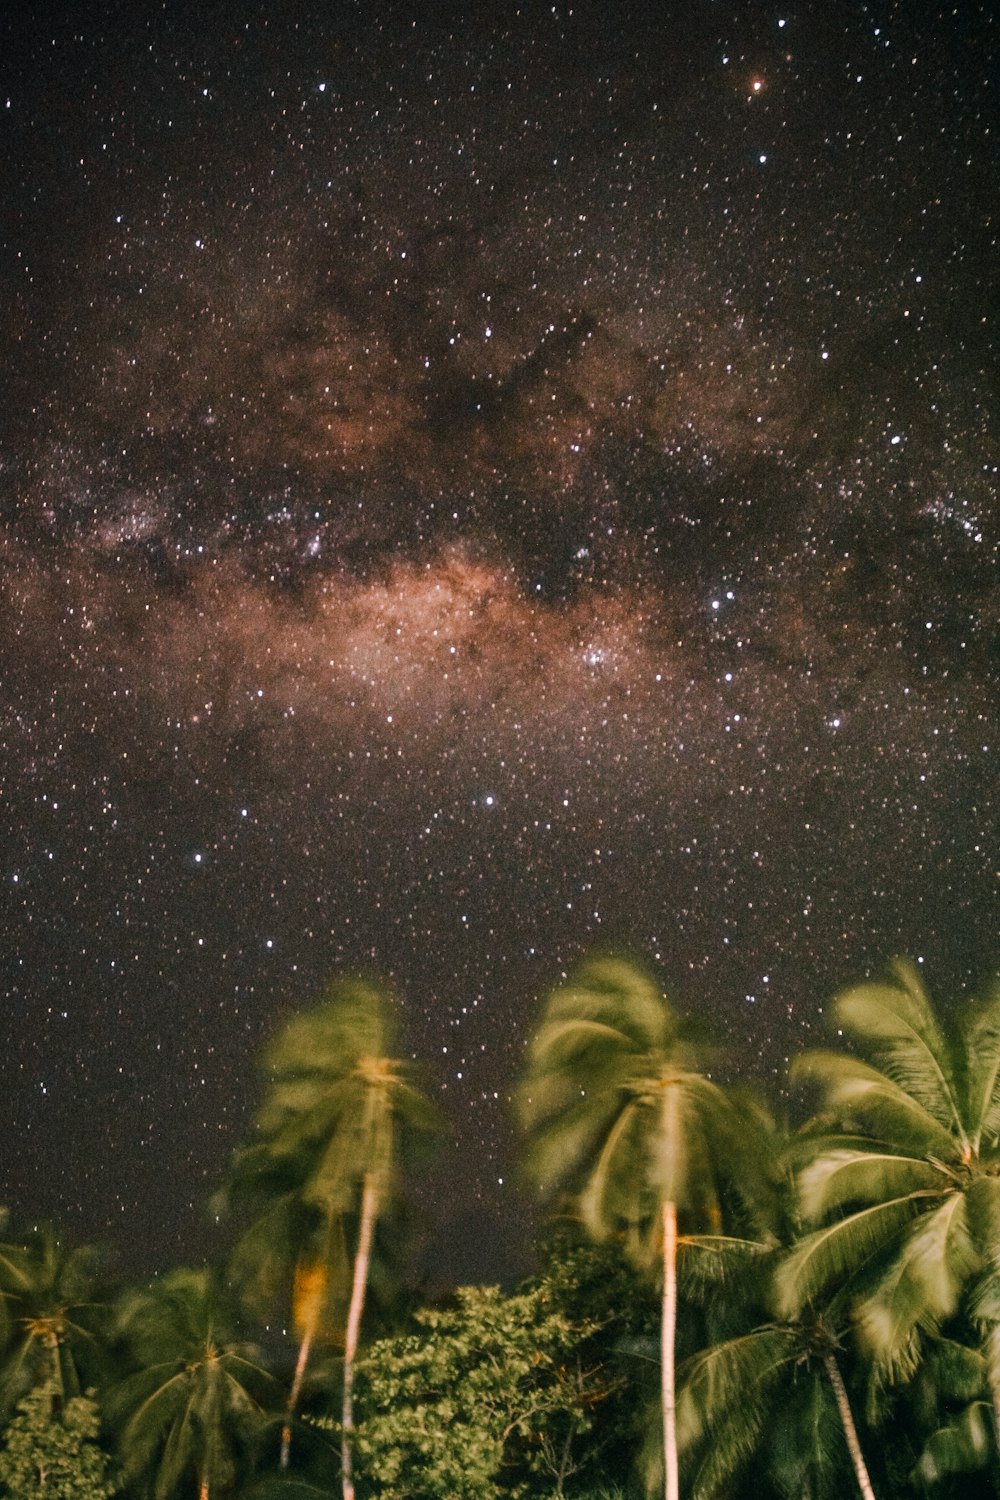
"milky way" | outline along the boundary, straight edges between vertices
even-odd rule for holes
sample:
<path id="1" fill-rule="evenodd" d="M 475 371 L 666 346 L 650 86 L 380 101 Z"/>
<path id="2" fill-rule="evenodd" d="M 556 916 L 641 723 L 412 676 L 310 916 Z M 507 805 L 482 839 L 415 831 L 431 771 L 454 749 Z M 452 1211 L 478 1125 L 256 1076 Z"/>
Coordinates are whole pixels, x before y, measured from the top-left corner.
<path id="1" fill-rule="evenodd" d="M 258 1097 L 254 1062 L 262 1039 L 338 971 L 383 974 L 400 995 L 404 1039 L 452 1121 L 422 1252 L 437 1275 L 492 1276 L 524 1264 L 530 1220 L 518 1187 L 509 1091 L 538 999 L 583 952 L 623 947 L 656 966 L 675 1001 L 713 1023 L 722 1068 L 783 1088 L 787 1057 L 822 1035 L 822 1005 L 838 985 L 900 950 L 920 958 L 942 999 L 961 995 L 997 969 L 998 515 L 993 336 L 996 184 L 987 99 L 993 40 L 985 9 L 831 4 L 796 7 L 581 7 L 497 8 L 492 20 L 416 7 L 131 7 L 6 24 L 0 285 L 7 393 L 0 419 L 0 822 L 5 1122 L 0 1191 L 19 1223 L 44 1214 L 147 1267 L 206 1253 L 207 1201 Z"/>

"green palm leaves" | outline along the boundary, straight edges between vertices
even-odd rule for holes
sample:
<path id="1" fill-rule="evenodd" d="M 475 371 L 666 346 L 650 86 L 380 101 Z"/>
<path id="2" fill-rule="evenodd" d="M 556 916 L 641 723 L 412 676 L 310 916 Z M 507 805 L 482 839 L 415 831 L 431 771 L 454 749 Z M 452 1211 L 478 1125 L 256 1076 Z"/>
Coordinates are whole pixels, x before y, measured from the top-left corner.
<path id="1" fill-rule="evenodd" d="M 396 1059 L 394 1021 L 385 992 L 359 980 L 334 983 L 322 1004 L 292 1019 L 264 1055 L 269 1089 L 257 1118 L 257 1141 L 236 1159 L 228 1197 L 248 1203 L 255 1217 L 236 1255 L 235 1269 L 249 1271 L 248 1283 L 264 1296 L 284 1279 L 294 1282 L 293 1313 L 300 1341 L 281 1453 L 282 1468 L 288 1464 L 291 1422 L 312 1347 L 323 1331 L 342 1326 L 346 1301 L 342 1457 L 345 1497 L 350 1496 L 353 1373 L 375 1227 L 393 1191 L 401 1135 L 435 1124 L 435 1113 L 411 1081 L 409 1065 Z M 349 1298 L 344 1294 L 348 1228 L 356 1230 Z"/>
<path id="2" fill-rule="evenodd" d="M 38 1381 L 49 1381 L 56 1399 L 65 1400 L 82 1394 L 81 1371 L 94 1380 L 100 1360 L 100 1343 L 94 1332 L 100 1310 L 94 1300 L 97 1254 L 88 1247 L 67 1247 L 49 1225 L 40 1226 L 26 1244 L 0 1244 L 0 1294 L 3 1320 L 9 1341 L 0 1366 L 0 1411 L 7 1412 Z"/>
<path id="3" fill-rule="evenodd" d="M 721 1220 L 716 1166 L 723 1158 L 722 1142 L 737 1140 L 731 1108 L 718 1088 L 697 1071 L 698 1049 L 650 978 L 624 960 L 605 959 L 584 964 L 572 979 L 549 998 L 532 1042 L 518 1098 L 522 1120 L 532 1139 L 531 1171 L 543 1193 L 567 1192 L 588 1230 L 597 1238 L 620 1234 L 636 1257 L 647 1263 L 658 1257 L 662 1276 L 661 1339 L 661 1398 L 666 1500 L 675 1500 L 678 1490 L 674 1357 L 678 1213 L 715 1229 Z"/>
<path id="4" fill-rule="evenodd" d="M 831 1500 L 846 1493 L 850 1483 L 837 1377 L 837 1342 L 826 1324 L 818 1319 L 811 1327 L 768 1323 L 707 1348 L 687 1365 L 677 1418 L 692 1500 L 707 1500 L 730 1489 L 735 1474 L 748 1468 L 761 1481 L 771 1480 L 782 1495 L 808 1496 L 810 1500 Z"/>
<path id="5" fill-rule="evenodd" d="M 278 1392 L 276 1381 L 255 1363 L 250 1349 L 238 1341 L 209 1271 L 178 1270 L 123 1303 L 120 1327 L 138 1370 L 109 1395 L 108 1408 L 122 1423 L 121 1444 L 126 1476 L 152 1475 L 153 1500 L 169 1500 L 185 1491 L 204 1500 L 235 1481 L 241 1456 Z"/>
<path id="6" fill-rule="evenodd" d="M 889 1373 L 911 1375 L 919 1359 L 921 1334 L 934 1331 L 957 1311 L 962 1297 L 980 1276 L 1000 1270 L 1000 993 L 973 1004 L 949 1037 L 939 1028 L 915 967 L 900 961 L 893 966 L 891 983 L 864 985 L 847 990 L 833 1003 L 837 1024 L 872 1058 L 870 1062 L 840 1054 L 810 1053 L 794 1070 L 820 1087 L 827 1130 L 807 1143 L 808 1158 L 798 1177 L 803 1211 L 819 1227 L 801 1241 L 779 1273 L 780 1302 L 785 1313 L 795 1313 L 837 1281 L 848 1284 L 856 1299 L 860 1326 L 870 1348 Z"/>
<path id="7" fill-rule="evenodd" d="M 527 1067 L 518 1094 L 519 1113 L 532 1141 L 529 1169 L 543 1195 L 569 1191 L 587 1228 L 598 1238 L 623 1232 L 635 1254 L 648 1258 L 661 1250 L 661 1205 L 666 1201 L 702 1220 L 717 1221 L 719 1209 L 713 1146 L 719 1131 L 729 1129 L 730 1112 L 722 1093 L 698 1071 L 699 1049 L 648 976 L 621 959 L 603 959 L 584 964 L 572 979 L 549 998 L 530 1046 Z"/>

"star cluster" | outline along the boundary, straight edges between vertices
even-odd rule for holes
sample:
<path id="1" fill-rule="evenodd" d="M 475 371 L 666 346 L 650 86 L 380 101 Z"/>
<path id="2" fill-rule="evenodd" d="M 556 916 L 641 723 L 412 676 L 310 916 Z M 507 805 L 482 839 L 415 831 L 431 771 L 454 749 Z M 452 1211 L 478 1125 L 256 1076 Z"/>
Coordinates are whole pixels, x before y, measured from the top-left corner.
<path id="1" fill-rule="evenodd" d="M 956 996 L 997 966 L 998 524 L 994 370 L 995 176 L 987 96 L 993 45 L 987 8 L 814 3 L 798 7 L 497 6 L 487 21 L 452 6 L 110 7 L 5 22 L 0 283 L 8 393 L 0 417 L 0 792 L 6 1127 L 0 1198 L 157 1264 L 204 1240 L 204 1204 L 253 1107 L 259 1043 L 337 970 L 384 973 L 401 996 L 404 1036 L 453 1122 L 426 1252 L 444 1275 L 494 1276 L 523 1263 L 528 1217 L 517 1190 L 509 1093 L 539 996 L 585 951 L 622 945 L 657 966 L 678 1003 L 711 1019 L 726 1068 L 782 1086 L 787 1056 L 822 1036 L 822 1005 L 837 984 L 900 950 Z"/>

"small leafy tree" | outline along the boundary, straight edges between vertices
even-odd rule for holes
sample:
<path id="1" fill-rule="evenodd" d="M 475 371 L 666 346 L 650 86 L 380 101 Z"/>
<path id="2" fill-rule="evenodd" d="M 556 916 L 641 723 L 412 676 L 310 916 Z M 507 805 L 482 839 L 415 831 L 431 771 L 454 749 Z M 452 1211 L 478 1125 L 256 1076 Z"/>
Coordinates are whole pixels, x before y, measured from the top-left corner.
<path id="1" fill-rule="evenodd" d="M 453 1307 L 418 1311 L 416 1332 L 376 1342 L 359 1366 L 359 1405 L 364 1417 L 357 1430 L 357 1455 L 369 1492 L 388 1500 L 480 1500 L 485 1495 L 519 1497 L 542 1492 L 558 1496 L 582 1462 L 581 1442 L 592 1426 L 594 1408 L 605 1393 L 602 1372 L 586 1366 L 578 1357 L 580 1346 L 594 1333 L 596 1325 L 575 1323 L 556 1307 L 545 1283 L 505 1298 L 497 1288 L 460 1288 Z"/>
<path id="2" fill-rule="evenodd" d="M 18 1404 L 17 1413 L 7 1427 L 4 1447 L 0 1455 L 0 1495 L 25 1500 L 108 1500 L 117 1488 L 111 1477 L 110 1460 L 97 1441 L 100 1422 L 96 1403 L 90 1395 L 73 1397 L 57 1410 L 53 1409 L 61 1394 L 51 1381 L 36 1388 Z"/>

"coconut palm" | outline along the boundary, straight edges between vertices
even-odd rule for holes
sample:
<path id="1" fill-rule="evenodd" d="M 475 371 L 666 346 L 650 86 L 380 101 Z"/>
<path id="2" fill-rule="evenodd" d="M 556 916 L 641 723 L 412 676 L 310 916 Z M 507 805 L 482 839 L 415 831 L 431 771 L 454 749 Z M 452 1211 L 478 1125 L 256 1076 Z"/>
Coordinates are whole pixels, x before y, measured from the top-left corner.
<path id="1" fill-rule="evenodd" d="M 299 1346 L 281 1432 L 280 1463 L 283 1469 L 288 1467 L 293 1416 L 300 1397 L 309 1360 L 317 1344 L 342 1341 L 346 1282 L 349 1275 L 342 1219 L 331 1202 L 318 1203 L 308 1196 L 312 1154 L 276 1152 L 269 1142 L 259 1141 L 235 1156 L 230 1179 L 219 1200 L 237 1208 L 248 1208 L 254 1217 L 238 1243 L 229 1263 L 230 1280 L 239 1287 L 243 1303 L 258 1316 L 266 1317 L 278 1298 L 290 1291 L 291 1324 Z"/>
<path id="2" fill-rule="evenodd" d="M 818 1500 L 843 1493 L 848 1459 L 863 1500 L 875 1499 L 842 1369 L 849 1310 L 843 1299 L 833 1295 L 821 1309 L 806 1309 L 798 1319 L 774 1319 L 774 1275 L 801 1231 L 786 1143 L 763 1104 L 748 1100 L 741 1116 L 746 1148 L 758 1166 L 749 1227 L 757 1236 L 689 1236 L 679 1266 L 688 1295 L 708 1309 L 713 1342 L 685 1363 L 678 1412 L 679 1444 L 688 1469 L 690 1494 L 697 1500 L 726 1492 L 736 1470 L 746 1468 L 769 1480 L 793 1500 Z"/>
<path id="3" fill-rule="evenodd" d="M 123 1469 L 127 1480 L 149 1475 L 153 1500 L 173 1500 L 185 1485 L 202 1500 L 233 1483 L 242 1455 L 280 1397 L 280 1386 L 255 1360 L 253 1350 L 236 1337 L 232 1320 L 210 1270 L 179 1269 L 171 1272 L 145 1290 L 125 1297 L 120 1308 L 119 1328 L 132 1361 L 139 1368 L 106 1395 L 108 1415 L 119 1425 Z"/>
<path id="4" fill-rule="evenodd" d="M 911 1377 L 919 1364 L 923 1334 L 935 1331 L 956 1313 L 964 1293 L 976 1285 L 981 1302 L 996 1283 L 1000 1260 L 1000 989 L 970 1006 L 949 1036 L 939 1027 L 915 966 L 896 960 L 888 983 L 863 984 L 846 990 L 832 1003 L 835 1022 L 872 1060 L 829 1051 L 806 1054 L 794 1073 L 818 1084 L 825 1111 L 804 1139 L 805 1163 L 797 1177 L 806 1222 L 818 1225 L 786 1260 L 778 1275 L 779 1303 L 785 1315 L 797 1316 L 835 1285 L 853 1293 L 861 1334 L 888 1378 Z M 1000 1371 L 993 1365 L 989 1376 L 996 1421 L 1000 1427 Z"/>
<path id="5" fill-rule="evenodd" d="M 287 1467 L 291 1424 L 311 1350 L 334 1300 L 338 1268 L 344 1257 L 344 1223 L 356 1229 L 344 1341 L 342 1420 L 342 1484 L 345 1500 L 353 1500 L 352 1451 L 354 1370 L 376 1224 L 393 1191 L 399 1133 L 406 1127 L 428 1128 L 434 1121 L 433 1111 L 411 1082 L 409 1065 L 394 1058 L 394 1030 L 387 995 L 365 982 L 346 980 L 335 983 L 320 1006 L 291 1020 L 264 1055 L 271 1086 L 256 1121 L 258 1140 L 235 1164 L 234 1186 L 237 1196 L 249 1188 L 263 1211 L 250 1232 L 250 1244 L 276 1243 L 290 1249 L 293 1261 L 300 1341 L 281 1449 L 281 1467 Z M 269 1179 L 277 1192 L 268 1200 L 266 1190 Z"/>
<path id="6" fill-rule="evenodd" d="M 37 1227 L 25 1244 L 9 1243 L 0 1245 L 0 1296 L 3 1306 L 3 1323 L 8 1342 L 0 1366 L 0 1415 L 9 1414 L 18 1401 L 39 1381 L 49 1384 L 57 1404 L 82 1393 L 81 1371 L 91 1380 L 97 1379 L 103 1349 L 98 1334 L 102 1307 L 95 1299 L 97 1256 L 92 1247 L 65 1245 L 50 1224 Z"/>
<path id="7" fill-rule="evenodd" d="M 746 1333 L 714 1345 L 700 1353 L 685 1367 L 678 1418 L 681 1448 L 689 1462 L 691 1500 L 706 1500 L 725 1491 L 735 1472 L 757 1460 L 785 1495 L 818 1500 L 845 1494 L 844 1462 L 849 1457 L 861 1496 L 875 1500 L 841 1368 L 841 1341 L 833 1324 L 819 1316 L 808 1323 L 764 1323 Z"/>
<path id="8" fill-rule="evenodd" d="M 548 999 L 529 1048 L 526 1071 L 518 1093 L 520 1116 L 532 1142 L 529 1169 L 543 1194 L 567 1189 L 585 1226 L 596 1239 L 619 1234 L 639 1262 L 658 1265 L 661 1280 L 660 1413 L 663 1440 L 665 1500 L 678 1500 L 675 1381 L 675 1351 L 679 1214 L 692 1226 L 721 1227 L 718 1168 L 736 1147 L 735 1115 L 719 1088 L 697 1070 L 702 1055 L 654 983 L 625 959 L 605 958 L 588 962 Z"/>
<path id="9" fill-rule="evenodd" d="M 773 1278 L 794 1239 L 794 1215 L 783 1213 L 758 1242 L 733 1237 L 691 1236 L 685 1248 L 681 1276 L 692 1297 L 704 1302 L 707 1289 L 722 1296 L 722 1325 L 711 1344 L 685 1363 L 678 1412 L 679 1445 L 688 1468 L 690 1494 L 697 1500 L 727 1492 L 736 1470 L 747 1469 L 772 1483 L 791 1500 L 818 1500 L 843 1493 L 848 1460 L 862 1498 L 875 1498 L 842 1368 L 848 1322 L 845 1301 L 834 1296 L 822 1310 L 808 1309 L 797 1319 L 778 1320 L 773 1317 Z M 875 1406 L 879 1390 L 869 1389 L 869 1406 Z"/>

